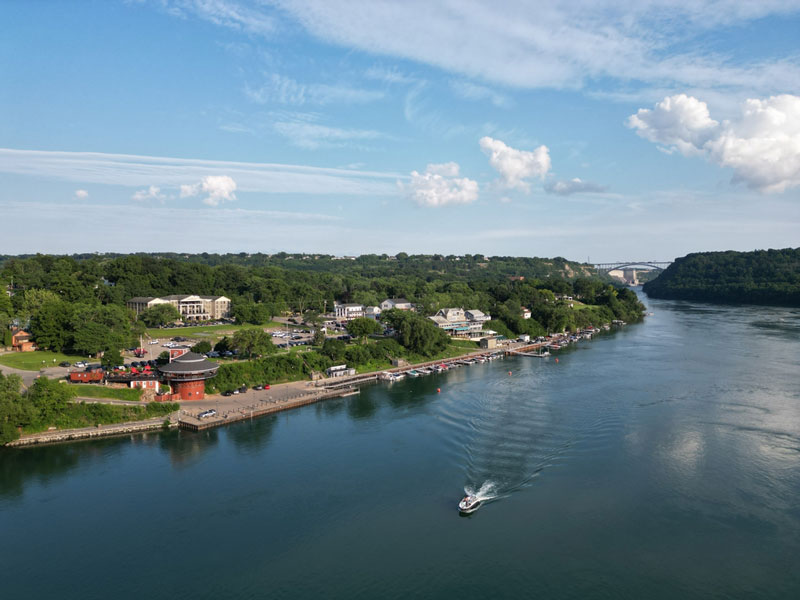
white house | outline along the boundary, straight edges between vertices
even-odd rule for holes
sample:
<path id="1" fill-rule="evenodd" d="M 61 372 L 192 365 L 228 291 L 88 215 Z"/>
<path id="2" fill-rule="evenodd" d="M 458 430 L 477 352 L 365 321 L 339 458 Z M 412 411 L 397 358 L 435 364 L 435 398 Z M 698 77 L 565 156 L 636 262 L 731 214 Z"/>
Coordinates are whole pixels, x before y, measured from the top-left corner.
<path id="1" fill-rule="evenodd" d="M 380 305 L 381 310 L 388 310 L 392 309 L 405 310 L 413 310 L 413 305 L 409 301 L 404 298 L 386 298 Z"/>
<path id="2" fill-rule="evenodd" d="M 337 304 L 335 306 L 335 316 L 337 320 L 344 320 L 348 321 L 365 316 L 364 315 L 364 306 L 360 304 Z"/>
<path id="3" fill-rule="evenodd" d="M 521 307 L 521 315 L 523 319 L 530 319 L 532 315 L 531 310 L 525 307 Z"/>

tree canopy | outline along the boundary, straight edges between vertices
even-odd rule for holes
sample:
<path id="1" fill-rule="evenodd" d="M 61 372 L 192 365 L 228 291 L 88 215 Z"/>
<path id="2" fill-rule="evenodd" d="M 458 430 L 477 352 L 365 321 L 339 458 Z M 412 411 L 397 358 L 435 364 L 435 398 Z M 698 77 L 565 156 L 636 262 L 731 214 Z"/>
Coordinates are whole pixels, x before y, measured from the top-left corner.
<path id="1" fill-rule="evenodd" d="M 724 303 L 744 303 L 785 306 L 800 306 L 800 248 L 794 249 L 762 250 L 750 252 L 737 252 L 733 251 L 696 253 L 677 259 L 655 279 L 646 283 L 643 287 L 644 292 L 653 298 L 675 299 Z"/>

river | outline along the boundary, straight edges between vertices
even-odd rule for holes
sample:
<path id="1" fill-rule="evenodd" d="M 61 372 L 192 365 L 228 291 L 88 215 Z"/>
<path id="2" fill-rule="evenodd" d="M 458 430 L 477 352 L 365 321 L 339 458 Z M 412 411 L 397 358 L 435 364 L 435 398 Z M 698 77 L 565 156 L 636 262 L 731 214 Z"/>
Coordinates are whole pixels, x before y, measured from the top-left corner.
<path id="1" fill-rule="evenodd" d="M 653 315 L 642 322 L 580 343 L 546 360 L 523 356 L 459 369 L 447 373 L 364 388 L 360 394 L 202 433 L 174 432 L 30 449 L 0 451 L 0 551 L 4 597 L 153 599 L 212 598 L 460 598 L 798 598 L 800 589 L 800 309 L 732 307 L 644 299 Z M 479 490 L 490 500 L 472 516 L 459 516 L 455 506 L 465 489 Z"/>

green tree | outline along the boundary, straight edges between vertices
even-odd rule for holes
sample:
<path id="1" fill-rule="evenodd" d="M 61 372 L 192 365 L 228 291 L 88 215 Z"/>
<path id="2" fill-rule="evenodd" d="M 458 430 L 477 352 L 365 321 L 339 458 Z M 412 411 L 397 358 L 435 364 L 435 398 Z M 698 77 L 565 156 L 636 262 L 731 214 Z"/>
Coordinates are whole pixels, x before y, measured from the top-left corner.
<path id="1" fill-rule="evenodd" d="M 212 349 L 211 343 L 205 340 L 203 340 L 192 346 L 191 350 L 196 353 L 201 354 L 205 354 L 211 351 Z"/>
<path id="2" fill-rule="evenodd" d="M 261 355 L 272 354 L 278 350 L 273 343 L 270 335 L 258 328 L 251 328 L 249 329 L 240 329 L 233 335 L 232 344 L 240 353 L 250 358 L 257 355 Z"/>
<path id="3" fill-rule="evenodd" d="M 359 338 L 363 343 L 369 335 L 379 333 L 382 329 L 381 324 L 374 320 L 364 317 L 359 317 L 348 322 L 346 327 L 349 334 L 354 337 Z"/>
<path id="4" fill-rule="evenodd" d="M 104 352 L 101 360 L 101 364 L 106 367 L 114 367 L 123 365 L 124 361 L 119 350 L 117 349 L 109 349 Z"/>
<path id="5" fill-rule="evenodd" d="M 223 353 L 231 351 L 235 348 L 232 344 L 231 339 L 224 335 L 214 346 L 214 351 L 219 353 Z"/>
<path id="6" fill-rule="evenodd" d="M 181 320 L 181 316 L 178 310 L 173 304 L 167 303 L 157 304 L 142 311 L 138 318 L 141 321 L 148 327 L 161 327 L 167 324 Z"/>
<path id="7" fill-rule="evenodd" d="M 335 364 L 341 363 L 345 361 L 345 353 L 346 345 L 344 341 L 331 338 L 327 338 L 323 344 L 320 352 L 331 359 L 331 361 Z"/>
<path id="8" fill-rule="evenodd" d="M 77 394 L 75 388 L 63 384 L 55 380 L 51 380 L 45 377 L 38 377 L 26 393 L 26 398 L 36 412 L 35 420 L 40 423 L 46 425 L 54 424 L 61 413 L 65 411 L 69 403 Z"/>
<path id="9" fill-rule="evenodd" d="M 50 298 L 42 306 L 38 307 L 30 322 L 30 330 L 34 340 L 39 348 L 60 351 L 73 344 L 72 327 L 73 310 L 71 306 L 58 298 Z"/>
<path id="10" fill-rule="evenodd" d="M 423 356 L 431 356 L 445 349 L 449 343 L 449 336 L 426 317 L 407 311 L 393 310 L 384 312 L 382 316 L 395 330 L 397 339 L 404 347 L 413 352 Z"/>
<path id="11" fill-rule="evenodd" d="M 312 344 L 315 346 L 320 346 L 325 343 L 326 337 L 326 333 L 321 328 L 317 328 L 314 332 L 312 340 Z"/>
<path id="12" fill-rule="evenodd" d="M 20 377 L 16 375 L 5 376 L 0 372 L 0 446 L 19 438 L 18 428 L 29 424 L 33 418 L 34 414 L 30 403 L 25 401 L 20 393 L 22 381 Z"/>

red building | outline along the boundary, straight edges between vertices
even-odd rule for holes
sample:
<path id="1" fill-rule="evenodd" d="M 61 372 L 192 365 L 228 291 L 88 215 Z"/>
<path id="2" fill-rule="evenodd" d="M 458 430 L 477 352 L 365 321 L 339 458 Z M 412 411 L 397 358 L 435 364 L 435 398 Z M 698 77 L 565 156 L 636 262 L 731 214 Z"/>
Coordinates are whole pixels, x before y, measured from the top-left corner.
<path id="1" fill-rule="evenodd" d="M 216 375 L 219 365 L 206 359 L 203 355 L 192 352 L 187 352 L 158 368 L 166 382 L 172 387 L 173 395 L 179 395 L 181 400 L 200 400 L 204 398 L 205 380 L 212 378 Z"/>

